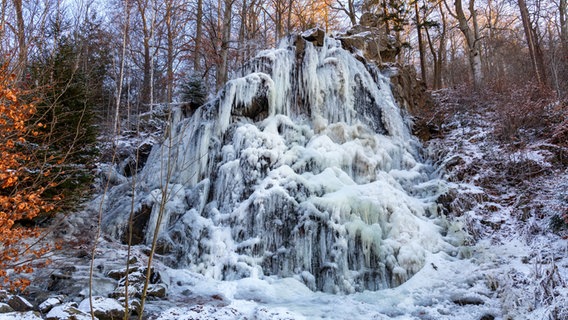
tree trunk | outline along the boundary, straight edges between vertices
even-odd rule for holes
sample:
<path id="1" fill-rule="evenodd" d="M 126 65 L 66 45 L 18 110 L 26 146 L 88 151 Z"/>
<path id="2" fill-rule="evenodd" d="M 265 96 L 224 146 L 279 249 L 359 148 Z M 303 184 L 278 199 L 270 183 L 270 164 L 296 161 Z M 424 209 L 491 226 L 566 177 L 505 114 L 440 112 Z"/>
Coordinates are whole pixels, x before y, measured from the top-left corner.
<path id="1" fill-rule="evenodd" d="M 355 26 L 357 24 L 356 17 L 356 12 L 353 0 L 348 0 L 348 9 L 347 14 L 350 20 L 351 24 L 351 26 Z"/>
<path id="2" fill-rule="evenodd" d="M 0 39 L 5 39 L 6 21 L 6 9 L 7 5 L 6 1 L 2 1 L 1 3 L 0 16 Z M 5 48 L 0 47 L 1 52 L 0 53 L 1 54 L 5 54 L 4 49 Z"/>
<path id="3" fill-rule="evenodd" d="M 275 22 L 276 42 L 277 44 L 282 37 L 283 35 L 283 19 L 284 11 L 282 2 L 285 0 L 276 0 L 275 11 L 274 15 L 275 19 L 274 18 Z"/>
<path id="4" fill-rule="evenodd" d="M 562 45 L 567 48 L 568 44 L 568 9 L 567 0 L 560 0 L 559 11 L 560 24 L 561 36 Z"/>
<path id="5" fill-rule="evenodd" d="M 174 57 L 174 38 L 175 36 L 172 24 L 173 7 L 172 0 L 168 0 L 166 4 L 166 15 L 165 20 L 167 36 L 167 48 L 166 71 L 166 101 L 168 104 L 172 102 L 173 96 L 174 75 L 173 71 Z"/>
<path id="6" fill-rule="evenodd" d="M 197 0 L 196 26 L 195 45 L 195 49 L 193 58 L 194 66 L 194 70 L 197 72 L 201 71 L 201 48 L 203 29 L 203 0 Z"/>
<path id="7" fill-rule="evenodd" d="M 530 20 L 528 9 L 525 0 L 518 0 L 518 5 L 520 10 L 523 27 L 525 34 L 529 51 L 531 62 L 533 69 L 538 85 L 542 87 L 546 85 L 546 80 L 544 68 L 543 55 L 537 37 L 536 30 L 534 29 Z"/>
<path id="8" fill-rule="evenodd" d="M 149 109 L 151 112 L 154 105 L 155 100 L 154 93 L 154 85 L 155 67 L 153 58 L 156 51 L 156 48 L 153 53 L 149 51 L 148 59 L 149 65 L 149 86 L 147 89 L 149 92 L 149 102 L 148 100 Z M 156 7 L 152 4 L 152 12 L 150 25 L 148 33 L 149 35 L 148 49 L 155 47 L 154 38 L 154 33 L 157 16 L 156 18 Z"/>
<path id="9" fill-rule="evenodd" d="M 218 90 L 227 80 L 228 76 L 228 55 L 230 39 L 231 31 L 232 8 L 233 0 L 224 0 L 224 6 L 222 28 L 221 53 L 220 51 L 221 62 L 217 70 L 217 74 L 216 85 Z"/>
<path id="10" fill-rule="evenodd" d="M 418 0 L 414 0 L 415 17 L 418 45 L 419 50 L 420 66 L 422 80 L 425 84 L 427 86 L 426 64 L 425 61 L 424 42 L 422 36 L 422 28 L 419 11 Z"/>
<path id="11" fill-rule="evenodd" d="M 240 22 L 237 47 L 238 45 L 238 59 L 239 63 L 245 63 L 249 58 L 247 54 L 247 48 L 249 44 L 248 34 L 249 12 L 249 5 L 246 0 L 243 0 L 241 5 L 240 18 Z"/>
<path id="12" fill-rule="evenodd" d="M 150 98 L 151 92 L 150 94 L 151 78 L 151 64 L 150 49 L 149 40 L 145 36 L 143 43 L 144 48 L 143 57 L 143 77 L 141 93 L 140 102 L 142 104 L 146 104 L 150 103 Z"/>
<path id="13" fill-rule="evenodd" d="M 16 15 L 16 20 L 17 28 L 16 33 L 18 44 L 18 66 L 17 70 L 20 77 L 23 76 L 24 71 L 27 64 L 27 50 L 25 32 L 25 25 L 23 15 L 22 0 L 13 0 L 14 7 Z"/>
<path id="14" fill-rule="evenodd" d="M 439 12 L 441 21 L 441 27 L 439 43 L 437 50 L 436 49 L 430 35 L 428 28 L 425 28 L 427 38 L 430 51 L 431 55 L 432 54 L 434 66 L 433 67 L 433 81 L 432 88 L 435 90 L 443 88 L 442 78 L 443 66 L 445 60 L 446 54 L 446 22 L 445 15 L 440 3 L 438 3 Z"/>
<path id="15" fill-rule="evenodd" d="M 287 22 L 286 27 L 287 25 L 286 32 L 286 33 L 290 33 L 292 29 L 292 18 L 293 4 L 294 0 L 288 0 L 287 5 L 287 9 L 286 7 L 287 13 Z"/>
<path id="16" fill-rule="evenodd" d="M 153 102 L 152 82 L 153 80 L 152 69 L 153 65 L 151 49 L 155 20 L 155 14 L 153 14 L 150 23 L 147 16 L 148 1 L 150 0 L 137 0 L 136 2 L 142 25 L 143 41 L 143 78 L 140 101 L 141 105 L 150 105 L 150 109 Z"/>
<path id="17" fill-rule="evenodd" d="M 462 0 L 456 0 L 454 4 L 459 25 L 459 28 L 465 37 L 468 51 L 468 55 L 470 67 L 474 88 L 476 91 L 480 89 L 483 82 L 483 78 L 481 58 L 480 41 L 479 30 L 477 22 L 477 15 L 474 6 L 474 0 L 470 0 L 469 6 L 469 10 L 471 14 L 472 28 L 469 24 L 463 9 Z"/>
<path id="18" fill-rule="evenodd" d="M 446 42 L 447 24 L 445 15 L 442 6 L 441 2 L 438 3 L 442 25 L 440 39 L 440 43 L 438 49 L 437 60 L 438 62 L 435 68 L 434 77 L 434 87 L 437 89 L 442 89 L 443 85 L 442 77 L 444 69 L 444 65 L 446 61 L 446 54 L 447 56 L 446 47 Z"/>
<path id="19" fill-rule="evenodd" d="M 357 24 L 356 9 L 353 0 L 348 0 L 349 11 L 348 15 L 350 19 L 352 26 L 354 26 Z"/>
<path id="20" fill-rule="evenodd" d="M 130 11 L 128 7 L 128 0 L 126 0 L 124 4 L 125 10 L 125 23 L 123 33 L 122 45 L 120 66 L 118 80 L 117 88 L 116 95 L 117 93 L 116 100 L 115 111 L 113 127 L 113 132 L 116 137 L 120 133 L 120 129 L 119 125 L 120 121 L 120 106 L 121 102 L 122 88 L 124 76 L 125 62 L 126 50 L 128 38 L 130 17 Z"/>
<path id="21" fill-rule="evenodd" d="M 560 97 L 566 97 L 565 89 L 568 82 L 567 73 L 568 75 L 568 5 L 567 0 L 560 0 L 559 10 L 561 43 L 560 48 L 559 71 L 557 72 L 558 76 L 556 80 L 557 84 L 557 95 Z"/>

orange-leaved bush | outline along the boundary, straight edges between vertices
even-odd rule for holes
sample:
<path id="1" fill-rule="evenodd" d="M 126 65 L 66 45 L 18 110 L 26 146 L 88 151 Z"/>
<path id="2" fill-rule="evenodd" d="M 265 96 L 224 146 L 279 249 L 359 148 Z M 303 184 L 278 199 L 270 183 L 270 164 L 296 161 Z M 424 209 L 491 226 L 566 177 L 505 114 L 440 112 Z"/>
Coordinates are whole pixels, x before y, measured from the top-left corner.
<path id="1" fill-rule="evenodd" d="M 35 107 L 31 104 L 21 102 L 22 91 L 15 88 L 16 77 L 8 72 L 6 66 L 0 66 L 0 288 L 6 287 L 12 290 L 24 290 L 29 284 L 29 280 L 20 275 L 32 272 L 34 267 L 45 264 L 46 260 L 41 258 L 54 246 L 40 242 L 37 238 L 41 235 L 41 230 L 37 227 L 29 226 L 31 220 L 43 213 L 53 210 L 53 206 L 41 196 L 49 185 L 49 181 L 45 177 L 50 175 L 48 171 L 39 169 L 33 151 L 34 145 L 26 141 L 26 136 L 38 134 L 29 121 L 35 112 Z"/>

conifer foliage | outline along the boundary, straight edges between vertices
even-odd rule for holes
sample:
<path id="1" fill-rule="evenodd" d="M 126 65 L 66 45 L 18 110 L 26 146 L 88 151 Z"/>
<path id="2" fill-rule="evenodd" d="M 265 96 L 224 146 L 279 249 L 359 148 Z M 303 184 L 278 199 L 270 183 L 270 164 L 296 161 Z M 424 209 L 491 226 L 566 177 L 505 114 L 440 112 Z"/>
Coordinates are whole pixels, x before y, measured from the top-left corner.
<path id="1" fill-rule="evenodd" d="M 184 111 L 187 115 L 191 115 L 198 108 L 206 102 L 207 96 L 207 92 L 204 85 L 202 80 L 196 75 L 191 75 L 187 80 L 181 87 L 182 100 L 184 103 Z"/>
<path id="2" fill-rule="evenodd" d="M 22 277 L 18 277 L 19 274 L 33 272 L 33 267 L 46 263 L 40 259 L 54 246 L 47 244 L 40 245 L 37 239 L 41 234 L 41 230 L 36 227 L 32 227 L 27 223 L 39 215 L 54 210 L 53 201 L 44 199 L 44 192 L 53 185 L 49 178 L 51 173 L 46 162 L 39 161 L 34 155 L 38 146 L 28 142 L 28 138 L 39 134 L 37 130 L 42 127 L 42 123 L 31 124 L 29 120 L 33 117 L 36 110 L 33 104 L 25 103 L 19 98 L 26 93 L 14 88 L 16 76 L 9 73 L 4 65 L 0 70 L 0 288 L 7 287 L 13 290 L 18 289 L 23 289 L 29 285 L 29 281 Z"/>

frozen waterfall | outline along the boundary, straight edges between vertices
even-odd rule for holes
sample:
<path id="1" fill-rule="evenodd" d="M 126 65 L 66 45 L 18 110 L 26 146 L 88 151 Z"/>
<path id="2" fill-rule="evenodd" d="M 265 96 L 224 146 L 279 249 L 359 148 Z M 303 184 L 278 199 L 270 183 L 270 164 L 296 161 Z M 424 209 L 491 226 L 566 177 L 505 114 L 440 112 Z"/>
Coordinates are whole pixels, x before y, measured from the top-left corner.
<path id="1" fill-rule="evenodd" d="M 313 290 L 332 292 L 350 292 L 381 289 L 399 285 L 422 268 L 427 253 L 451 248 L 443 234 L 443 219 L 438 216 L 435 200 L 444 184 L 430 176 L 430 168 L 420 157 L 419 148 L 391 94 L 389 80 L 373 65 L 364 63 L 342 48 L 338 40 L 327 37 L 321 48 L 299 36 L 290 36 L 276 49 L 261 52 L 243 68 L 241 76 L 228 82 L 215 99 L 198 109 L 192 117 L 175 124 L 162 144 L 154 147 L 145 167 L 138 175 L 135 195 L 130 190 L 130 186 L 116 186 L 106 204 L 105 230 L 123 240 L 130 211 L 130 197 L 135 196 L 134 224 L 143 235 L 137 238 L 140 244 L 149 244 L 159 224 L 159 252 L 171 258 L 171 264 L 220 280 L 273 276 L 298 278 Z"/>

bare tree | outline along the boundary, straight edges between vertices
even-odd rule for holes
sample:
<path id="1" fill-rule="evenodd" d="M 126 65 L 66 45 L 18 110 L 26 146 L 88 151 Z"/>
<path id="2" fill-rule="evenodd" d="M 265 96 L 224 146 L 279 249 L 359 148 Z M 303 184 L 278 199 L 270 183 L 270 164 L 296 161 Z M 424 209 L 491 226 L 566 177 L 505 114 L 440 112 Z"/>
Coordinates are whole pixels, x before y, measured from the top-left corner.
<path id="1" fill-rule="evenodd" d="M 264 10 L 272 22 L 274 27 L 275 38 L 275 42 L 277 42 L 283 37 L 286 23 L 288 31 L 291 27 L 292 0 L 270 0 L 267 7 Z"/>
<path id="2" fill-rule="evenodd" d="M 567 46 L 568 42 L 568 8 L 567 1 L 565 0 L 560 0 L 559 6 L 558 10 L 559 16 L 561 35 L 561 40 L 564 45 Z"/>
<path id="3" fill-rule="evenodd" d="M 196 19 L 195 44 L 194 50 L 193 57 L 194 70 L 198 72 L 201 71 L 201 60 L 202 56 L 201 47 L 203 35 L 203 0 L 197 0 Z"/>
<path id="4" fill-rule="evenodd" d="M 142 59 L 143 57 L 142 67 L 143 77 L 140 102 L 151 106 L 153 103 L 153 91 L 154 65 L 153 60 L 157 50 L 155 44 L 153 43 L 157 21 L 156 10 L 154 0 L 135 0 L 138 15 L 137 16 L 140 20 L 142 35 L 142 52 Z"/>
<path id="5" fill-rule="evenodd" d="M 261 41 L 259 34 L 260 29 L 259 20 L 261 9 L 260 4 L 263 1 L 255 0 L 242 0 L 239 17 L 240 23 L 239 27 L 238 42 L 237 44 L 238 48 L 239 58 L 241 63 L 250 59 L 251 58 L 256 47 L 261 44 L 255 42 L 254 40 Z"/>
<path id="6" fill-rule="evenodd" d="M 345 0 L 347 1 L 339 0 L 326 0 L 326 3 L 330 9 L 340 12 L 342 12 L 346 14 L 352 26 L 356 25 L 358 20 L 357 15 L 358 11 L 359 11 L 362 4 L 361 1 L 351 0 Z"/>
<path id="7" fill-rule="evenodd" d="M 462 0 L 455 0 L 454 4 L 455 12 L 453 14 L 446 1 L 445 3 L 449 13 L 457 19 L 459 28 L 465 38 L 468 51 L 468 56 L 471 74 L 475 91 L 479 90 L 483 83 L 483 76 L 482 67 L 480 34 L 478 22 L 477 12 L 475 8 L 475 0 L 469 0 L 468 8 L 470 15 L 466 16 L 463 7 Z"/>
<path id="8" fill-rule="evenodd" d="M 16 26 L 17 24 L 16 32 L 18 47 L 18 69 L 21 77 L 24 69 L 27 64 L 27 60 L 28 54 L 26 40 L 26 30 L 24 21 L 22 4 L 22 0 L 13 0 L 13 2 L 16 18 Z"/>
<path id="9" fill-rule="evenodd" d="M 433 64 L 433 79 L 432 88 L 435 90 L 443 88 L 442 78 L 443 78 L 444 65 L 447 53 L 446 52 L 446 48 L 447 40 L 446 42 L 447 32 L 447 21 L 445 13 L 442 7 L 442 2 L 437 3 L 438 12 L 440 19 L 440 24 L 438 36 L 438 45 L 437 49 L 430 33 L 430 28 L 425 28 L 426 35 L 429 49 L 432 56 Z"/>
<path id="10" fill-rule="evenodd" d="M 535 77 L 537 81 L 538 85 L 542 87 L 546 85 L 546 76 L 544 66 L 544 61 L 542 52 L 537 34 L 536 29 L 531 21 L 529 16 L 529 12 L 525 0 L 517 0 L 517 2 L 520 12 L 524 31 L 530 56 L 531 62 Z"/>
<path id="11" fill-rule="evenodd" d="M 223 16 L 221 24 L 221 31 L 220 54 L 220 64 L 217 69 L 216 80 L 216 85 L 219 89 L 228 79 L 228 58 L 230 46 L 231 33 L 232 21 L 232 12 L 234 0 L 223 0 Z"/>
<path id="12" fill-rule="evenodd" d="M 415 11 L 415 24 L 417 35 L 419 53 L 420 63 L 420 68 L 422 80 L 427 86 L 427 81 L 425 56 L 424 43 L 422 32 L 422 22 L 420 16 L 420 12 L 418 2 L 418 0 L 413 0 L 414 7 Z"/>
<path id="13" fill-rule="evenodd" d="M 122 91 L 124 76 L 125 65 L 126 55 L 126 50 L 128 43 L 128 38 L 130 27 L 130 11 L 129 4 L 128 0 L 126 0 L 124 4 L 124 24 L 120 61 L 118 80 L 116 91 L 115 108 L 114 121 L 113 126 L 113 130 L 114 136 L 118 135 L 120 131 L 120 110 Z"/>
<path id="14" fill-rule="evenodd" d="M 174 59 L 175 53 L 174 40 L 176 36 L 176 27 L 174 19 L 175 19 L 175 9 L 174 5 L 173 0 L 166 0 L 165 3 L 165 16 L 166 38 L 166 82 L 166 103 L 171 103 L 173 98 L 174 74 Z"/>

